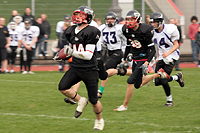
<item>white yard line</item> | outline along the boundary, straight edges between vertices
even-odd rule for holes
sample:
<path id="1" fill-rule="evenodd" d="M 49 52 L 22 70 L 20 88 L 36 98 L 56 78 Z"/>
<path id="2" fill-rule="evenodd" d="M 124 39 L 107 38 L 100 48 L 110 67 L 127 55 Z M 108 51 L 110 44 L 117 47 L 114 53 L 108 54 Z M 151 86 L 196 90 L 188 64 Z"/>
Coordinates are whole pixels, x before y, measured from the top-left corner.
<path id="1" fill-rule="evenodd" d="M 82 121 L 94 121 L 94 119 L 80 118 L 76 119 L 78 118 L 72 117 L 63 117 L 51 115 L 50 116 L 46 115 L 33 115 L 25 114 L 9 113 L 0 113 L 0 115 L 14 116 L 18 116 L 31 117 L 42 117 L 49 118 L 64 119 L 69 119 L 73 120 L 74 119 Z M 198 129 L 200 132 L 200 127 L 196 127 L 184 126 L 165 126 L 152 123 L 146 123 L 140 122 L 134 123 L 130 121 L 126 121 L 128 120 L 124 121 L 124 123 L 130 123 L 134 125 L 148 125 L 156 127 L 163 127 L 178 128 L 191 128 Z M 115 123 L 115 121 L 107 120 L 105 118 L 105 122 L 111 123 Z"/>

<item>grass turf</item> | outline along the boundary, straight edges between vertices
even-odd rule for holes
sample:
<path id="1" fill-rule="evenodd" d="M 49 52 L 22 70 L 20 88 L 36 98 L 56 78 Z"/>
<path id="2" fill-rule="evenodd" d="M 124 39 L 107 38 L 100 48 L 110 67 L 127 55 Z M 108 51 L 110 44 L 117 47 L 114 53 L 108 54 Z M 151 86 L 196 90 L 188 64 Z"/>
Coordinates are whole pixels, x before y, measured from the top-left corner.
<path id="1" fill-rule="evenodd" d="M 103 106 L 103 117 L 105 121 L 105 126 L 102 132 L 109 133 L 113 132 L 117 133 L 124 132 L 131 132 L 135 133 L 144 132 L 167 132 L 200 132 L 200 96 L 199 86 L 200 72 L 198 68 L 183 68 L 184 77 L 186 84 L 182 89 L 176 81 L 170 83 L 175 107 L 161 107 L 166 103 L 166 98 L 162 87 L 155 87 L 151 81 L 150 86 L 144 86 L 138 90 L 135 90 L 128 106 L 128 110 L 123 112 L 115 112 L 112 110 L 123 103 L 123 102 L 126 91 L 126 84 L 127 76 L 114 76 L 110 78 L 104 91 L 103 97 L 100 100 Z M 73 118 L 77 105 L 66 104 L 63 99 L 64 97 L 57 89 L 58 84 L 63 74 L 56 72 L 49 72 L 36 72 L 35 76 L 30 74 L 24 75 L 18 73 L 14 74 L 0 74 L 0 81 L 1 86 L 0 93 L 1 94 L 0 101 L 0 132 L 3 133 L 60 133 L 68 132 L 85 133 L 95 132 L 93 129 L 95 117 L 91 104 L 89 104 L 85 107 L 82 115 L 77 119 Z M 87 97 L 87 93 L 84 84 L 82 83 L 78 93 L 82 96 Z M 178 72 L 173 71 L 172 76 Z"/>

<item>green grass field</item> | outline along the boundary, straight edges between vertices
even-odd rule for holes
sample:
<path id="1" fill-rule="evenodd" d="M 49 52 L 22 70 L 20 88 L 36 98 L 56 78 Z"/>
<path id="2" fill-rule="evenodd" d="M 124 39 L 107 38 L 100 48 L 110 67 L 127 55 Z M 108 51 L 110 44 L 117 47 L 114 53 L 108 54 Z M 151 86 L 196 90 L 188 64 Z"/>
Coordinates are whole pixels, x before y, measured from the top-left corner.
<path id="1" fill-rule="evenodd" d="M 170 83 L 172 89 L 172 93 L 175 106 L 171 107 L 161 107 L 166 103 L 166 98 L 162 87 L 155 87 L 151 81 L 150 86 L 144 86 L 138 90 L 134 90 L 133 96 L 129 104 L 127 111 L 121 112 L 115 112 L 112 110 L 123 103 L 126 90 L 126 79 L 129 77 L 114 76 L 110 78 L 107 85 L 101 100 L 103 107 L 103 117 L 105 121 L 105 126 L 102 132 L 109 133 L 119 133 L 123 132 L 130 133 L 165 133 L 174 132 L 178 133 L 189 132 L 200 132 L 200 88 L 199 84 L 200 76 L 200 72 L 198 68 L 183 68 L 184 77 L 186 84 L 184 88 L 179 87 L 178 83 L 174 81 Z M 54 71 L 52 72 L 35 72 L 35 75 L 7 74 L 0 74 L 0 83 L 1 87 L 0 92 L 0 133 L 87 133 L 98 132 L 93 130 L 95 117 L 90 103 L 85 108 L 80 118 L 76 119 L 75 120 L 74 115 L 77 105 L 66 104 L 63 100 L 64 96 L 57 90 L 58 83 L 63 74 Z M 87 97 L 87 92 L 83 83 L 78 91 L 81 96 Z M 172 74 L 177 74 L 174 70 Z"/>

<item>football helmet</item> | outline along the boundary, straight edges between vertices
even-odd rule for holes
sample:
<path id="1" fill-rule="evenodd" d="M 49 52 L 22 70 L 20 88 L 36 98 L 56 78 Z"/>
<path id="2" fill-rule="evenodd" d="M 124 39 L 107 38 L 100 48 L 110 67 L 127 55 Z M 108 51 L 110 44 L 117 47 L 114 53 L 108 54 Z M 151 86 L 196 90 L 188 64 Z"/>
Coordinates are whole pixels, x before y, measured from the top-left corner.
<path id="1" fill-rule="evenodd" d="M 29 18 L 25 18 L 24 22 L 25 24 L 25 28 L 29 29 L 31 25 L 32 24 L 30 19 Z"/>
<path id="2" fill-rule="evenodd" d="M 90 8 L 86 6 L 80 6 L 77 10 L 76 9 L 72 15 L 72 21 L 73 23 L 78 25 L 85 24 L 90 24 L 92 20 L 94 15 L 94 11 Z M 81 13 L 78 15 L 76 14 Z"/>
<path id="3" fill-rule="evenodd" d="M 154 12 L 150 17 L 150 21 L 149 19 L 150 23 L 157 22 L 158 23 L 156 28 L 154 26 L 154 29 L 158 29 L 160 27 L 161 27 L 164 22 L 164 18 L 162 13 L 158 12 Z"/>
<path id="4" fill-rule="evenodd" d="M 108 12 L 105 17 L 104 20 L 105 20 L 105 24 L 109 27 L 112 27 L 117 24 L 117 15 L 113 12 Z M 114 19 L 114 22 L 108 21 L 106 20 L 109 19 Z"/>
<path id="5" fill-rule="evenodd" d="M 16 15 L 13 19 L 17 24 L 21 23 L 23 19 L 22 18 L 20 15 Z"/>
<path id="6" fill-rule="evenodd" d="M 125 19 L 125 24 L 127 28 L 131 28 L 132 29 L 133 28 L 140 23 L 141 19 L 140 14 L 137 10 L 132 10 L 128 12 Z M 133 21 L 135 22 L 127 20 L 130 18 L 132 18 L 136 21 Z"/>
<path id="7" fill-rule="evenodd" d="M 11 21 L 9 24 L 10 27 L 13 31 L 17 25 L 15 21 Z"/>

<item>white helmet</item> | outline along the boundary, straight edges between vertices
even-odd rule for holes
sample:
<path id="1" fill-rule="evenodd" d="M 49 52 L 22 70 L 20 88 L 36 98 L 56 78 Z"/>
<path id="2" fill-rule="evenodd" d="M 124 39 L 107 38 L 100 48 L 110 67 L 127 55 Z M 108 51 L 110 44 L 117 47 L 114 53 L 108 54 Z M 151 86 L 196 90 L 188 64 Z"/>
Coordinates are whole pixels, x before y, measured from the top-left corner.
<path id="1" fill-rule="evenodd" d="M 17 15 L 12 19 L 18 24 L 22 22 L 22 17 L 19 15 Z"/>
<path id="2" fill-rule="evenodd" d="M 16 22 L 12 21 L 9 23 L 10 28 L 13 30 L 14 30 L 17 25 Z"/>

